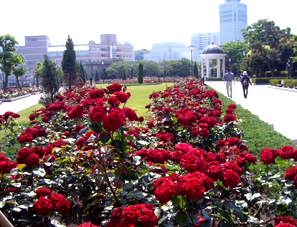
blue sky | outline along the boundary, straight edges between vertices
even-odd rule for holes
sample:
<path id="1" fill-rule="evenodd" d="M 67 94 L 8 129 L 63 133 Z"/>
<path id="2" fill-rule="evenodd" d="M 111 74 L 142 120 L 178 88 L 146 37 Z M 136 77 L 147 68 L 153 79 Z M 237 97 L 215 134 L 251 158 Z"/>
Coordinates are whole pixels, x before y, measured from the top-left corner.
<path id="1" fill-rule="evenodd" d="M 223 0 L 185 0 L 181 1 L 163 0 L 88 0 L 81 1 L 59 0 L 44 1 L 46 0 L 21 0 L 7 1 L 3 0 L 1 4 L 1 17 L 0 34 L 11 34 L 17 39 L 20 45 L 24 45 L 24 36 L 28 35 L 49 35 L 52 45 L 61 44 L 65 44 L 68 34 L 70 35 L 75 44 L 86 44 L 90 39 L 100 44 L 100 34 L 106 34 L 110 33 L 117 34 L 117 40 L 121 42 L 128 41 L 134 46 L 135 50 L 144 49 L 151 49 L 153 43 L 172 42 L 180 42 L 190 45 L 191 39 L 191 34 L 203 32 L 219 32 L 219 4 L 226 2 Z M 240 2 L 248 4 L 248 24 L 252 24 L 259 19 L 267 19 L 275 21 L 276 25 L 283 29 L 288 26 L 292 29 L 292 33 L 297 34 L 297 30 L 295 0 L 289 0 L 275 1 L 267 0 L 243 0 Z"/>

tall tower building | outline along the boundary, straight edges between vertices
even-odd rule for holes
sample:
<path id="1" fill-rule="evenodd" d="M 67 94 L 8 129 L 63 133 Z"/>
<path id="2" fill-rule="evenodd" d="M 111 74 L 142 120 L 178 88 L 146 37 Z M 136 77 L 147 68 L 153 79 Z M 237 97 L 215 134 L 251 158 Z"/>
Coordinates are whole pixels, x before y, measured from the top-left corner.
<path id="1" fill-rule="evenodd" d="M 242 0 L 225 0 L 226 3 L 222 4 L 221 3 L 219 7 L 220 17 L 220 44 L 227 43 L 225 42 L 235 41 L 238 39 L 243 41 L 243 38 L 241 30 L 247 26 L 247 4 L 241 3 L 239 2 Z"/>

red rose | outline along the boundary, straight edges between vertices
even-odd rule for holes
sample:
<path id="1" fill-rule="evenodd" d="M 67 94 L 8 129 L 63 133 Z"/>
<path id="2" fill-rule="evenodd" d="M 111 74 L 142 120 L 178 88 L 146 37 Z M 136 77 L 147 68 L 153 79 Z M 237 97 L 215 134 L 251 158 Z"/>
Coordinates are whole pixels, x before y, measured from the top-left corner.
<path id="1" fill-rule="evenodd" d="M 206 138 L 209 134 L 209 130 L 206 128 L 201 128 L 199 131 L 199 135 L 202 137 Z"/>
<path id="2" fill-rule="evenodd" d="M 228 108 L 236 109 L 237 108 L 236 104 L 229 104 Z"/>
<path id="3" fill-rule="evenodd" d="M 163 204 L 166 203 L 171 200 L 173 195 L 174 183 L 173 181 L 169 179 L 165 179 L 165 180 L 162 184 L 158 186 L 154 192 L 154 194 L 157 200 L 159 200 L 159 202 Z"/>
<path id="4" fill-rule="evenodd" d="M 195 227 L 200 227 L 202 222 L 205 220 L 201 217 L 199 216 L 196 217 L 198 217 L 198 221 L 199 222 L 195 223 Z"/>
<path id="5" fill-rule="evenodd" d="M 295 150 L 295 148 L 289 145 L 287 145 L 280 148 L 280 156 L 284 159 L 289 159 L 294 158 Z"/>
<path id="6" fill-rule="evenodd" d="M 34 202 L 33 206 L 36 212 L 41 215 L 46 215 L 52 212 L 53 207 L 52 206 L 51 200 L 44 197 L 39 198 L 36 202 Z"/>
<path id="7" fill-rule="evenodd" d="M 257 160 L 257 158 L 253 155 L 247 152 L 243 152 L 239 154 L 240 156 L 244 158 L 244 162 L 253 163 L 255 163 Z"/>
<path id="8" fill-rule="evenodd" d="M 195 137 L 199 134 L 199 128 L 195 127 L 193 127 L 190 133 L 191 133 L 192 136 Z"/>
<path id="9" fill-rule="evenodd" d="M 205 190 L 203 182 L 203 180 L 199 179 L 195 179 L 197 180 L 193 180 L 187 181 L 188 186 L 188 190 L 186 194 L 186 197 L 189 199 L 200 199 L 204 198 L 204 194 Z"/>
<path id="10" fill-rule="evenodd" d="M 21 116 L 19 114 L 15 113 L 14 112 L 11 116 L 14 118 L 19 118 Z"/>
<path id="11" fill-rule="evenodd" d="M 138 117 L 135 111 L 132 109 L 128 107 L 124 107 L 123 109 L 127 118 L 131 121 L 137 121 L 138 119 Z"/>
<path id="12" fill-rule="evenodd" d="M 117 114 L 119 113 L 113 112 L 109 114 L 104 117 L 104 120 L 103 127 L 107 129 L 112 132 L 115 132 L 124 122 L 124 120 Z"/>
<path id="13" fill-rule="evenodd" d="M 34 166 L 38 164 L 39 162 L 39 155 L 34 153 L 31 153 L 26 159 L 25 157 L 24 164 L 26 164 L 28 166 Z"/>
<path id="14" fill-rule="evenodd" d="M 31 152 L 39 155 L 39 158 L 42 158 L 44 156 L 44 152 L 43 148 L 39 147 L 40 146 L 36 146 L 29 149 L 30 153 Z"/>
<path id="15" fill-rule="evenodd" d="M 69 118 L 72 119 L 78 118 L 82 118 L 83 115 L 83 111 L 84 109 L 82 105 L 77 105 L 73 107 L 72 108 L 68 113 Z"/>
<path id="16" fill-rule="evenodd" d="M 108 86 L 107 87 L 108 92 L 109 94 L 113 94 L 118 91 L 118 92 L 121 91 L 122 87 L 123 86 L 119 83 L 115 83 L 113 84 L 112 84 Z"/>
<path id="17" fill-rule="evenodd" d="M 47 116 L 43 116 L 42 121 L 46 123 L 50 122 L 49 121 L 49 118 Z"/>
<path id="18" fill-rule="evenodd" d="M 230 169 L 234 171 L 239 175 L 243 174 L 242 173 L 242 171 L 240 167 L 236 164 L 232 162 L 229 161 L 224 163 L 224 168 L 227 169 L 225 170 Z"/>
<path id="19" fill-rule="evenodd" d="M 209 167 L 207 169 L 207 175 L 212 179 L 215 181 L 221 178 L 221 177 L 223 173 L 224 168 L 222 167 L 220 163 L 219 164 L 209 165 Z"/>
<path id="20" fill-rule="evenodd" d="M 104 106 L 92 106 L 90 109 L 89 115 L 91 120 L 94 121 L 99 122 L 104 119 L 107 110 L 106 109 Z"/>
<path id="21" fill-rule="evenodd" d="M 289 223 L 293 225 L 297 225 L 296 224 L 297 221 L 290 217 L 286 216 L 282 216 L 280 217 L 276 217 L 275 220 L 275 225 L 282 223 Z"/>
<path id="22" fill-rule="evenodd" d="M 172 142 L 174 139 L 174 137 L 172 133 L 163 132 L 159 132 L 158 131 L 157 136 L 160 140 L 160 141 L 165 142 Z"/>
<path id="23" fill-rule="evenodd" d="M 223 174 L 222 179 L 223 185 L 226 187 L 235 188 L 240 183 L 240 179 L 237 173 L 230 169 L 227 169 Z"/>
<path id="24" fill-rule="evenodd" d="M 239 138 L 235 137 L 228 137 L 230 138 L 226 138 L 226 142 L 230 145 L 228 146 L 238 146 L 241 141 Z"/>
<path id="25" fill-rule="evenodd" d="M 280 223 L 274 226 L 277 227 L 296 227 L 296 225 L 293 225 L 289 223 Z"/>
<path id="26" fill-rule="evenodd" d="M 126 223 L 133 224 L 137 224 L 138 221 L 139 211 L 136 206 L 137 205 L 125 207 L 122 213 L 122 221 Z"/>
<path id="27" fill-rule="evenodd" d="M 199 167 L 201 166 L 201 162 L 200 158 L 195 155 L 191 153 L 186 153 L 188 154 L 183 155 L 180 160 L 182 166 L 189 172 L 193 172 L 198 171 Z"/>
<path id="28" fill-rule="evenodd" d="M 292 166 L 294 167 L 290 167 L 286 172 L 285 175 L 285 179 L 290 180 L 294 180 L 294 179 L 297 174 L 297 166 Z"/>
<path id="29" fill-rule="evenodd" d="M 60 200 L 56 205 L 56 210 L 63 216 L 67 214 L 68 214 L 70 207 L 70 203 L 68 199 L 64 198 Z"/>
<path id="30" fill-rule="evenodd" d="M 113 209 L 110 219 L 115 223 L 113 224 L 118 224 L 120 223 L 122 219 L 122 215 L 124 208 L 125 207 L 120 207 L 116 208 L 114 211 Z"/>
<path id="31" fill-rule="evenodd" d="M 144 227 L 154 227 L 158 225 L 158 219 L 153 210 L 146 208 L 142 208 L 140 211 L 141 218 L 140 216 L 141 224 L 141 226 Z"/>
<path id="32" fill-rule="evenodd" d="M 56 206 L 60 200 L 64 199 L 66 197 L 61 194 L 57 193 L 52 193 L 50 196 L 52 203 Z"/>
<path id="33" fill-rule="evenodd" d="M 228 123 L 232 121 L 236 121 L 237 119 L 237 117 L 232 114 L 227 114 L 224 116 L 224 120 L 227 124 Z"/>
<path id="34" fill-rule="evenodd" d="M 187 152 L 188 150 L 193 148 L 191 144 L 187 143 L 179 143 L 175 145 L 174 148 L 176 151 L 181 151 L 183 153 Z"/>
<path id="35" fill-rule="evenodd" d="M 113 94 L 115 94 L 118 100 L 122 103 L 126 103 L 129 98 L 131 95 L 128 91 L 128 93 L 120 92 L 116 92 Z"/>
<path id="36" fill-rule="evenodd" d="M 119 102 L 116 96 L 111 96 L 113 97 L 108 98 L 108 103 L 112 106 L 116 106 L 120 104 L 120 100 Z"/>
<path id="37" fill-rule="evenodd" d="M 93 99 L 99 98 L 103 98 L 106 91 L 105 89 L 92 89 L 90 92 L 90 97 Z"/>
<path id="38" fill-rule="evenodd" d="M 76 227 L 102 227 L 100 226 L 95 225 L 90 222 L 86 222 Z"/>
<path id="39" fill-rule="evenodd" d="M 46 197 L 50 197 L 50 196 L 52 193 L 50 189 L 44 188 L 40 188 L 36 190 L 37 198 L 48 196 Z"/>

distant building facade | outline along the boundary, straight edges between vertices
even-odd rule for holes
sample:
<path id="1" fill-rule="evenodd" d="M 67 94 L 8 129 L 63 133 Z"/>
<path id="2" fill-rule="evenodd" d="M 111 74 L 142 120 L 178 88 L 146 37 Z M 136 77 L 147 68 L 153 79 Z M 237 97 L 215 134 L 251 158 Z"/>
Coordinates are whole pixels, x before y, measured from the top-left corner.
<path id="1" fill-rule="evenodd" d="M 200 56 L 204 48 L 211 44 L 220 45 L 220 33 L 218 32 L 210 32 L 206 33 L 200 33 L 192 34 L 191 39 L 191 44 L 193 47 L 193 60 L 199 62 L 201 61 L 201 56 Z"/>
<path id="2" fill-rule="evenodd" d="M 76 59 L 78 62 L 82 62 L 89 76 L 94 76 L 96 69 L 100 74 L 102 70 L 110 65 L 110 61 L 114 58 L 122 58 L 126 61 L 134 61 L 135 59 L 133 46 L 130 43 L 126 42 L 123 44 L 117 41 L 117 38 L 115 34 L 102 34 L 100 37 L 100 43 L 96 43 L 93 41 L 89 41 L 89 43 L 79 45 L 74 43 L 74 49 L 76 53 Z M 30 71 L 27 73 L 32 75 L 38 61 L 42 62 L 44 54 L 47 54 L 51 60 L 55 60 L 58 66 L 60 66 L 62 61 L 63 55 L 64 50 L 66 49 L 65 45 L 51 45 L 49 36 L 44 35 L 37 36 L 25 36 L 25 46 L 17 46 L 17 54 L 23 54 L 27 62 L 25 67 Z"/>
<path id="3" fill-rule="evenodd" d="M 224 0 L 227 2 L 219 5 L 220 21 L 220 44 L 223 44 L 227 42 L 239 40 L 243 41 L 243 38 L 241 30 L 247 26 L 247 4 L 241 3 L 239 2 L 242 0 Z"/>
<path id="4" fill-rule="evenodd" d="M 185 43 L 173 42 L 165 42 L 167 43 L 163 43 L 153 44 L 149 54 L 143 54 L 144 60 L 150 60 L 158 62 L 158 61 L 167 60 L 178 60 L 184 58 L 191 60 L 191 49 L 190 47 L 186 47 Z"/>

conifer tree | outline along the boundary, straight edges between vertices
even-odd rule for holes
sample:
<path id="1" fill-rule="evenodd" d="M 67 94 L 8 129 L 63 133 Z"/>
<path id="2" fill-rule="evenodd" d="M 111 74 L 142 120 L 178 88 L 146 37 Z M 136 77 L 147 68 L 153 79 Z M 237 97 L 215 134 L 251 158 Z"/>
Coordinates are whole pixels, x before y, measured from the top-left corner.
<path id="1" fill-rule="evenodd" d="M 95 76 L 94 80 L 96 81 L 99 81 L 100 80 L 98 71 L 96 69 Z"/>
<path id="2" fill-rule="evenodd" d="M 143 83 L 143 64 L 141 63 L 139 64 L 138 75 L 138 83 L 141 84 Z"/>
<path id="3" fill-rule="evenodd" d="M 123 75 L 122 79 L 125 80 L 127 80 L 127 76 L 126 75 L 125 70 L 123 70 Z"/>
<path id="4" fill-rule="evenodd" d="M 195 60 L 194 67 L 194 77 L 197 78 L 198 78 L 198 70 L 196 61 Z"/>
<path id="5" fill-rule="evenodd" d="M 68 38 L 66 42 L 66 49 L 63 54 L 62 65 L 61 63 L 63 71 L 65 80 L 66 81 L 68 82 L 68 89 L 70 90 L 73 82 L 74 83 L 75 83 L 76 69 L 75 63 L 76 61 L 76 57 L 74 49 L 74 45 L 72 40 L 68 34 Z"/>

